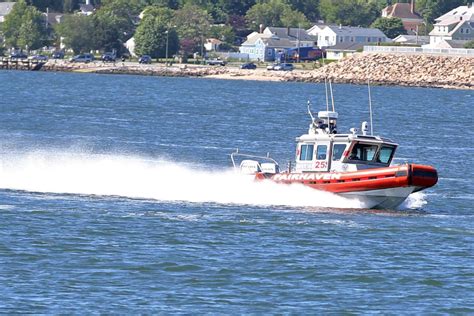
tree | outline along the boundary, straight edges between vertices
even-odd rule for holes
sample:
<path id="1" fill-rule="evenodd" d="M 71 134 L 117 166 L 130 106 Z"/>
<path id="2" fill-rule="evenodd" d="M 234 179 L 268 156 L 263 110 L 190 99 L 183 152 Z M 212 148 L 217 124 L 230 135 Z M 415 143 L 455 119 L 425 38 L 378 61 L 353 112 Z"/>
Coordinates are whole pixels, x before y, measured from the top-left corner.
<path id="1" fill-rule="evenodd" d="M 70 15 L 66 16 L 63 22 L 55 26 L 55 30 L 58 35 L 63 38 L 63 44 L 67 47 L 72 49 L 76 54 L 82 52 L 91 51 L 94 47 L 94 43 L 93 39 L 94 27 L 93 18 L 92 16 L 76 15 Z"/>
<path id="2" fill-rule="evenodd" d="M 177 32 L 180 39 L 180 45 L 183 55 L 186 56 L 199 51 L 203 52 L 204 39 L 209 34 L 210 26 L 212 19 L 210 15 L 206 11 L 195 5 L 186 5 L 181 9 L 176 11 L 173 23 L 177 26 Z"/>
<path id="3" fill-rule="evenodd" d="M 149 55 L 153 58 L 161 57 L 165 57 L 168 49 L 168 57 L 174 54 L 177 53 L 179 40 L 175 29 L 172 24 L 173 11 L 166 8 L 150 7 L 145 10 L 143 18 L 135 33 L 135 50 L 138 55 Z"/>
<path id="4" fill-rule="evenodd" d="M 35 7 L 27 5 L 24 0 L 19 0 L 13 7 L 10 13 L 5 18 L 5 20 L 2 26 L 5 44 L 10 47 L 16 47 L 32 49 L 37 49 L 43 46 L 45 39 L 45 24 L 43 15 Z"/>
<path id="5" fill-rule="evenodd" d="M 113 2 L 103 6 L 92 16 L 94 27 L 94 36 L 93 45 L 95 49 L 110 51 L 115 50 L 119 52 L 124 48 L 123 43 L 131 37 L 133 32 L 134 26 L 132 18 L 135 8 L 124 2 L 119 1 L 117 2 Z"/>
<path id="6" fill-rule="evenodd" d="M 371 5 L 368 1 L 342 0 L 320 0 L 320 12 L 322 17 L 326 23 L 333 23 L 354 26 L 368 26 L 374 21 L 379 14 L 375 15 Z"/>
<path id="7" fill-rule="evenodd" d="M 319 6 L 319 0 L 289 0 L 289 3 L 294 11 L 304 12 L 304 15 L 310 20 L 314 22 L 315 22 L 320 19 Z"/>
<path id="8" fill-rule="evenodd" d="M 399 18 L 386 18 L 382 17 L 377 19 L 374 23 L 372 23 L 371 27 L 376 28 L 382 31 L 387 37 L 392 39 L 402 34 L 407 34 L 407 32 L 404 27 L 401 19 Z"/>
<path id="9" fill-rule="evenodd" d="M 464 45 L 464 48 L 469 49 L 474 49 L 474 40 L 472 40 L 468 42 Z"/>
<path id="10" fill-rule="evenodd" d="M 258 3 L 251 7 L 247 13 L 246 18 L 248 23 L 255 29 L 261 24 L 265 26 L 284 27 L 296 27 L 299 25 L 310 25 L 305 15 L 298 11 L 293 10 L 291 6 L 281 0 L 270 0 L 267 2 Z"/>

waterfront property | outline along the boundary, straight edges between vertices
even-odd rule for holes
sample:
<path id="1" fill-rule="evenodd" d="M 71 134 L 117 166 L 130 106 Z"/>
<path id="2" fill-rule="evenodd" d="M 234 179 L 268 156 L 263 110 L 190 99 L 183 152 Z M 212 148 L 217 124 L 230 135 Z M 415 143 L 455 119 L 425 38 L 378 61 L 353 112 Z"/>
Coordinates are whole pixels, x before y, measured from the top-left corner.
<path id="1" fill-rule="evenodd" d="M 371 43 L 360 43 L 346 42 L 342 42 L 344 43 L 339 43 L 333 46 L 326 49 L 326 55 L 327 59 L 330 59 L 339 60 L 347 56 L 354 55 L 357 51 L 361 51 L 365 45 L 369 45 Z"/>
<path id="2" fill-rule="evenodd" d="M 433 29 L 430 33 L 430 43 L 426 47 L 435 48 L 442 48 L 446 47 L 446 41 L 454 40 L 467 42 L 473 40 L 474 40 L 474 5 L 468 6 L 460 6 L 437 18 Z"/>
<path id="3" fill-rule="evenodd" d="M 380 30 L 375 28 L 365 28 L 361 27 L 328 25 L 324 26 L 319 26 L 309 29 L 309 34 L 317 37 L 317 46 L 321 47 L 328 47 L 336 45 L 338 43 L 377 43 L 390 41 L 389 40 L 386 35 Z"/>
<path id="4" fill-rule="evenodd" d="M 289 49 L 301 47 L 314 47 L 316 40 L 316 38 L 308 34 L 305 29 L 297 28 L 287 28 L 267 27 L 266 29 L 259 32 L 254 32 L 248 35 L 246 40 L 239 48 L 240 53 L 247 54 L 250 60 L 270 61 L 274 61 L 279 54 Z"/>
<path id="5" fill-rule="evenodd" d="M 419 26 L 421 26 L 424 22 L 422 17 L 415 10 L 415 0 L 411 0 L 411 3 L 397 3 L 390 5 L 386 7 L 382 10 L 382 17 L 387 18 L 398 18 L 402 20 L 403 25 L 405 29 L 409 35 L 413 35 L 418 33 Z"/>

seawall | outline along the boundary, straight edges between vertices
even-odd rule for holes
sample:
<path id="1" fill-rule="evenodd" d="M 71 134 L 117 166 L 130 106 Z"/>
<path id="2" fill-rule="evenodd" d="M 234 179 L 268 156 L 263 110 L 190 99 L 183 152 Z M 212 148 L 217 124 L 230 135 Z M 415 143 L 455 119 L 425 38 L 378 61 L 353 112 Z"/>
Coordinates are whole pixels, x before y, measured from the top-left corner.
<path id="1" fill-rule="evenodd" d="M 280 71 L 269 71 L 262 68 L 255 70 L 244 70 L 234 67 L 183 65 L 175 65 L 168 68 L 161 64 L 143 65 L 135 63 L 124 63 L 118 62 L 114 64 L 98 62 L 86 64 L 76 64 L 63 61 L 49 61 L 42 69 L 48 71 L 67 71 L 115 74 L 129 74 L 159 76 L 199 77 L 230 79 L 280 81 L 315 82 L 323 82 L 326 78 L 338 83 L 365 84 L 369 78 L 372 84 L 381 85 L 390 85 L 470 89 L 474 89 L 474 57 L 466 57 L 419 55 L 362 53 L 347 57 L 341 61 L 328 64 L 313 70 L 295 70 L 290 72 Z"/>

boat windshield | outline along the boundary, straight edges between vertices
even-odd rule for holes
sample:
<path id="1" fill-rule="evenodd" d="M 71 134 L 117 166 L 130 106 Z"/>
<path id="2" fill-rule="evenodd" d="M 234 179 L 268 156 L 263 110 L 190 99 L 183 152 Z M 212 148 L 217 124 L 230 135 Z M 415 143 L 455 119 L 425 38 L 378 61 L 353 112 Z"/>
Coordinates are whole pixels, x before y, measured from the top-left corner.
<path id="1" fill-rule="evenodd" d="M 382 163 L 387 164 L 391 161 L 395 148 L 391 146 L 382 146 L 378 154 L 376 161 Z"/>
<path id="2" fill-rule="evenodd" d="M 367 144 L 358 143 L 354 145 L 354 146 L 349 157 L 350 160 L 355 160 L 360 161 L 369 162 L 373 160 L 378 147 L 377 145 Z"/>
<path id="3" fill-rule="evenodd" d="M 333 145 L 333 149 L 332 160 L 335 161 L 339 161 L 341 158 L 343 154 L 346 147 L 346 144 L 335 144 Z"/>

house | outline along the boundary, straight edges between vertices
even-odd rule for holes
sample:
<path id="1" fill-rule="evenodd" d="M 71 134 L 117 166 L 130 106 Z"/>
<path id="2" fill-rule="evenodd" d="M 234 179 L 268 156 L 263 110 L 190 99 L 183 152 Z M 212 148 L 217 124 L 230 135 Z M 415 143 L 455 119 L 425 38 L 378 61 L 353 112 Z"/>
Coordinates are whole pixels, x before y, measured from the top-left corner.
<path id="1" fill-rule="evenodd" d="M 424 47 L 432 48 L 436 48 L 440 45 L 445 45 L 444 41 L 456 40 L 469 41 L 474 40 L 474 5 L 468 6 L 460 6 L 437 18 L 435 22 L 433 30 L 429 33 L 430 39 L 430 43 Z"/>
<path id="2" fill-rule="evenodd" d="M 207 51 L 216 51 L 220 48 L 219 47 L 223 42 L 218 39 L 212 38 L 206 39 L 206 42 L 204 43 L 204 47 L 206 50 Z"/>
<path id="3" fill-rule="evenodd" d="M 392 5 L 385 7 L 382 11 L 382 17 L 387 18 L 401 18 L 402 22 L 405 29 L 409 35 L 417 34 L 419 26 L 424 23 L 423 19 L 415 10 L 415 0 L 411 0 L 411 3 L 396 3 Z"/>
<path id="4" fill-rule="evenodd" d="M 342 42 L 326 49 L 326 58 L 329 59 L 339 60 L 347 56 L 349 56 L 358 52 L 362 50 L 364 46 L 369 45 L 373 45 L 373 43 L 361 42 Z"/>
<path id="5" fill-rule="evenodd" d="M 309 36 L 305 30 L 300 28 L 284 28 L 268 27 L 264 30 L 260 29 L 260 32 L 254 32 L 247 36 L 247 40 L 243 43 L 241 45 L 239 49 L 240 53 L 248 55 L 250 60 L 270 61 L 274 61 L 278 54 L 292 48 L 303 47 L 313 47 L 316 39 L 315 37 Z"/>
<path id="6" fill-rule="evenodd" d="M 442 40 L 442 41 L 437 43 L 436 48 L 445 49 L 461 49 L 465 48 L 465 45 L 470 41 L 464 40 Z"/>
<path id="7" fill-rule="evenodd" d="M 80 13 L 84 15 L 92 15 L 94 13 L 95 9 L 95 8 L 90 2 L 90 0 L 86 0 L 86 3 L 84 4 L 80 4 Z"/>
<path id="8" fill-rule="evenodd" d="M 48 28 L 55 27 L 53 26 L 60 23 L 64 20 L 65 14 L 61 13 L 56 13 L 46 12 L 48 13 L 43 13 L 43 14 L 45 17 L 48 27 Z"/>
<path id="9" fill-rule="evenodd" d="M 4 22 L 5 16 L 7 16 L 11 11 L 15 3 L 16 2 L 0 2 L 0 23 Z"/>
<path id="10" fill-rule="evenodd" d="M 294 28 L 272 27 L 268 27 L 262 32 L 265 34 L 273 35 L 281 39 L 288 39 L 292 44 L 293 42 L 294 47 L 314 47 L 316 44 L 316 38 L 313 36 L 307 33 L 307 31 L 301 28 Z"/>
<path id="11" fill-rule="evenodd" d="M 429 36 L 406 35 L 405 35 L 404 36 L 403 34 L 398 36 L 392 40 L 395 43 L 399 43 L 405 45 L 412 45 L 417 46 L 424 45 L 428 44 L 430 40 Z"/>
<path id="12" fill-rule="evenodd" d="M 311 33 L 310 34 L 317 37 L 317 44 L 320 48 L 333 46 L 339 43 L 376 43 L 389 41 L 386 35 L 378 29 L 374 28 L 369 28 L 346 26 L 327 25 L 323 27 L 321 26 L 311 28 Z"/>

